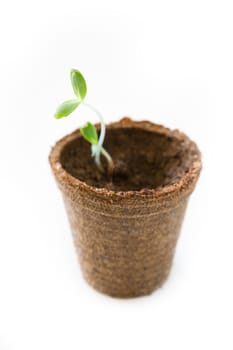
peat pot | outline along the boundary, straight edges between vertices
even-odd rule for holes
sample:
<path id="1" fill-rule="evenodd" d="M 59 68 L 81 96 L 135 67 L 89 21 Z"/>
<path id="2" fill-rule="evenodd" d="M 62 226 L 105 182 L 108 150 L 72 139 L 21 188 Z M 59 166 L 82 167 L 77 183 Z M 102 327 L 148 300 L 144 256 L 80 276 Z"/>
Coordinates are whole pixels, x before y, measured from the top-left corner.
<path id="1" fill-rule="evenodd" d="M 52 149 L 49 158 L 52 170 L 62 194 L 84 278 L 92 286 L 99 291 L 115 297 L 133 297 L 150 294 L 164 283 L 170 271 L 177 241 L 189 197 L 194 189 L 201 170 L 201 156 L 196 144 L 189 139 L 186 135 L 177 130 L 171 130 L 162 126 L 146 121 L 136 122 L 128 118 L 124 118 L 118 122 L 108 125 L 104 146 L 112 156 L 115 165 L 112 177 L 99 173 L 91 156 L 90 145 L 81 135 L 79 129 L 58 141 Z M 100 126 L 96 125 L 98 131 Z"/>

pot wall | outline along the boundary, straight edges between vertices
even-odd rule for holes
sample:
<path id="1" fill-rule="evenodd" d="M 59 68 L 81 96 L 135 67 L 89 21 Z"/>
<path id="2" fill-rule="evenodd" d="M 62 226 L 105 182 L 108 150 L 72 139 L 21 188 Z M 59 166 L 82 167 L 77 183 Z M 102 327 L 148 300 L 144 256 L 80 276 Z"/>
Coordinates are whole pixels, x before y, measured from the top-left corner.
<path id="1" fill-rule="evenodd" d="M 119 297 L 131 297 L 149 294 L 162 285 L 169 273 L 172 263 L 175 248 L 187 203 L 186 199 L 180 200 L 173 208 L 158 210 L 158 208 L 153 208 L 153 206 L 138 208 L 136 214 L 134 205 L 125 208 L 125 213 L 114 208 L 114 204 L 104 205 L 101 200 L 96 202 L 94 207 L 90 199 L 76 200 L 65 195 L 64 200 L 83 274 L 88 283 L 98 290 L 109 295 Z"/>

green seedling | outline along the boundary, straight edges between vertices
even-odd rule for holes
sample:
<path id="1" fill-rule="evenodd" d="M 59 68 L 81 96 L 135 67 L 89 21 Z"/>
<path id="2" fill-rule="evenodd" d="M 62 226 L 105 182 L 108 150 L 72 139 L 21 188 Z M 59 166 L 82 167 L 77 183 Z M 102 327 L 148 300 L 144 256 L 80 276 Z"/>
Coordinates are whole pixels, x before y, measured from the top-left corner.
<path id="1" fill-rule="evenodd" d="M 58 119 L 69 116 L 77 107 L 81 104 L 87 107 L 96 113 L 100 121 L 100 136 L 98 137 L 97 131 L 95 127 L 91 122 L 87 122 L 84 126 L 80 128 L 81 133 L 84 138 L 91 144 L 91 153 L 99 170 L 104 173 L 104 169 L 101 162 L 101 155 L 105 157 L 107 161 L 108 173 L 112 175 L 113 167 L 113 162 L 111 157 L 109 153 L 104 149 L 103 144 L 105 136 L 106 130 L 105 124 L 102 116 L 98 110 L 94 107 L 88 103 L 84 102 L 86 96 L 87 90 L 86 82 L 83 76 L 79 71 L 75 69 L 71 69 L 70 76 L 71 81 L 74 93 L 75 93 L 76 97 L 75 99 L 65 101 L 58 107 L 55 113 L 54 118 Z"/>

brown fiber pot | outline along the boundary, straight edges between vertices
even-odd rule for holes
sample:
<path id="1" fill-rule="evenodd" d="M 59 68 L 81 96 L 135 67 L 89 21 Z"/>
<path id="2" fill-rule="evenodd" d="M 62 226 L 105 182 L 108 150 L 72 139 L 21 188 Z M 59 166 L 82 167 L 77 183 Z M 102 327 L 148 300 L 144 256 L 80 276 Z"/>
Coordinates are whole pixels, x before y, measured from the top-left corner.
<path id="1" fill-rule="evenodd" d="M 79 129 L 59 140 L 52 149 L 49 157 L 50 163 L 58 185 L 62 193 L 81 267 L 84 277 L 89 284 L 99 291 L 115 297 L 134 297 L 149 294 L 162 285 L 169 273 L 171 267 L 176 245 L 189 196 L 193 191 L 201 170 L 201 156 L 196 144 L 185 135 L 177 130 L 173 131 L 160 125 L 153 124 L 147 121 L 137 122 L 128 118 L 124 118 L 118 122 L 108 125 L 105 143 L 105 147 L 112 156 L 116 167 L 115 173 L 111 179 L 103 179 L 97 173 L 93 160 L 90 155 L 90 145 L 82 138 Z"/>

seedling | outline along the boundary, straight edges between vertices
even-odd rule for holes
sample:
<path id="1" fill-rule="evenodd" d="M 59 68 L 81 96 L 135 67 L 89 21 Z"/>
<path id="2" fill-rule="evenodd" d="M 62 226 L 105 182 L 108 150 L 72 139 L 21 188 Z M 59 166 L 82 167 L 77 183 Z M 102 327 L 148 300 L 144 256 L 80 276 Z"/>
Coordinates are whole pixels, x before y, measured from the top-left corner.
<path id="1" fill-rule="evenodd" d="M 82 127 L 80 129 L 82 135 L 91 145 L 91 153 L 99 170 L 104 173 L 104 169 L 101 162 L 101 154 L 106 158 L 107 162 L 108 173 L 112 175 L 113 167 L 113 162 L 111 157 L 109 153 L 104 149 L 103 144 L 105 136 L 106 130 L 105 124 L 102 116 L 98 110 L 94 107 L 88 103 L 84 102 L 86 96 L 87 90 L 86 82 L 83 76 L 79 71 L 75 69 L 71 69 L 70 76 L 71 81 L 74 93 L 75 93 L 76 97 L 75 99 L 65 101 L 58 107 L 55 113 L 54 118 L 58 119 L 69 116 L 77 107 L 81 104 L 87 107 L 96 113 L 100 121 L 101 129 L 99 139 L 95 126 L 89 121 Z"/>

